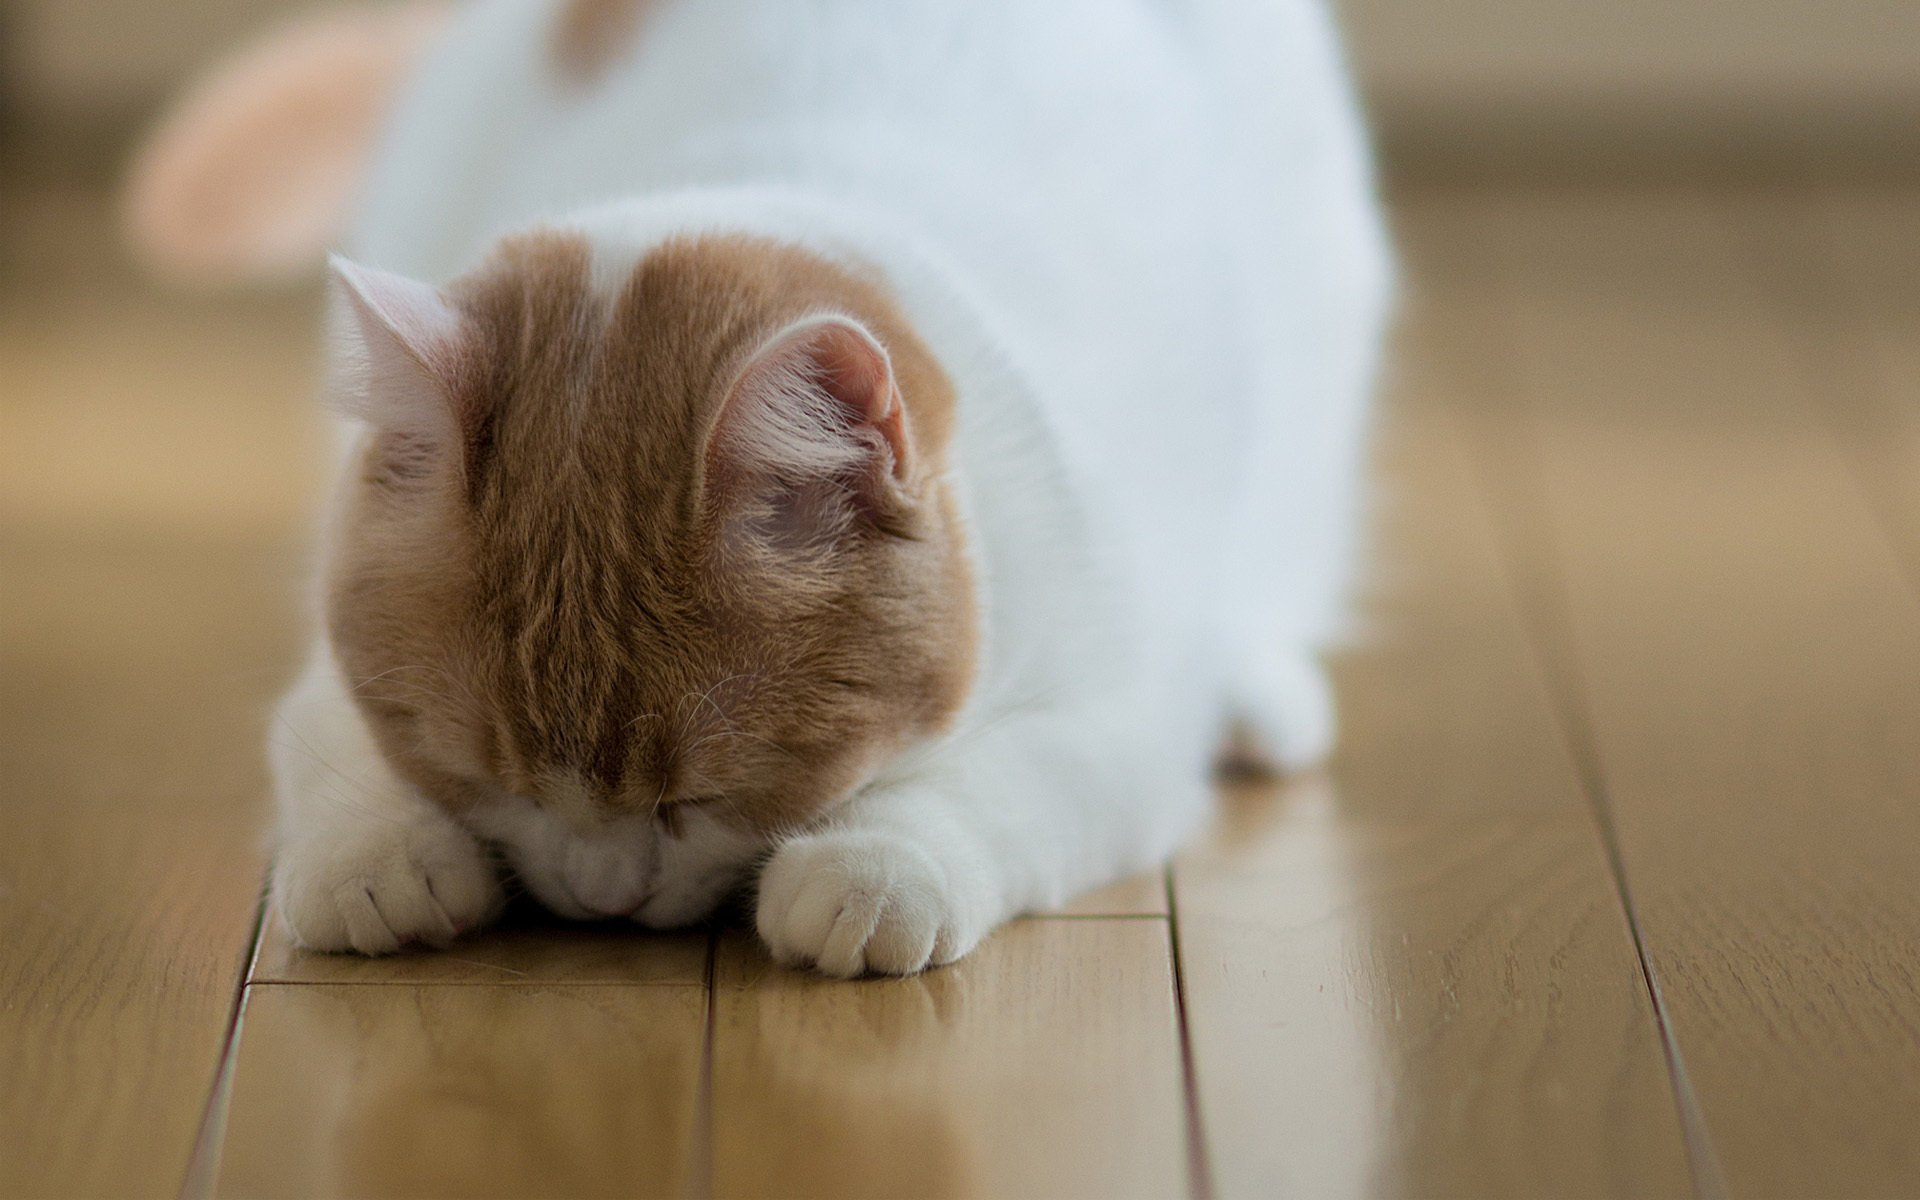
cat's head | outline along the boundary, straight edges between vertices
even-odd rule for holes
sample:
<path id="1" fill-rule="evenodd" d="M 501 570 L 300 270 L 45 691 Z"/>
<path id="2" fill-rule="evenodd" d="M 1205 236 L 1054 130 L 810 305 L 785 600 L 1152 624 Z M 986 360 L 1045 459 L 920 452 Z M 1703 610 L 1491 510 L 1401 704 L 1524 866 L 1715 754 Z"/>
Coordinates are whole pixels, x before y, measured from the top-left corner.
<path id="1" fill-rule="evenodd" d="M 338 261 L 333 401 L 364 423 L 330 545 L 327 626 L 346 682 L 397 773 L 497 841 L 538 898 L 567 915 L 628 913 L 657 926 L 701 918 L 779 835 L 821 819 L 892 756 L 951 721 L 969 686 L 978 636 L 972 580 L 945 464 L 955 403 L 950 383 L 882 286 L 856 271 L 787 244 L 738 235 L 678 239 L 611 269 L 582 235 L 546 232 L 506 239 L 483 268 L 443 288 Z"/>

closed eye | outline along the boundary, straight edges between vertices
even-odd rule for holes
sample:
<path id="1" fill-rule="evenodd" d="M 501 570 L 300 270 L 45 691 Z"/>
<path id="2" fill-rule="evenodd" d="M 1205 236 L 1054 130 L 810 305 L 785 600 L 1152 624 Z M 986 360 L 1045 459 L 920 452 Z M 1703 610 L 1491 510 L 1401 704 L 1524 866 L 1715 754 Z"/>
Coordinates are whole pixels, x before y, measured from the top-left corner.
<path id="1" fill-rule="evenodd" d="M 718 794 L 703 794 L 685 797 L 657 806 L 652 813 L 653 822 L 671 837 L 680 837 L 682 832 L 681 818 L 688 811 L 701 806 L 716 803 L 725 798 Z"/>

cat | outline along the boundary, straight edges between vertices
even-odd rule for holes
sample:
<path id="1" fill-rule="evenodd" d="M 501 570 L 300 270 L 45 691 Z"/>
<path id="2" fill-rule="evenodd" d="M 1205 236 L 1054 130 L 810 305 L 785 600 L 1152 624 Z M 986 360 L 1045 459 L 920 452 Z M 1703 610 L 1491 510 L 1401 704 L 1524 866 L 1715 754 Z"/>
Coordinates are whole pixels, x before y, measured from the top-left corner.
<path id="1" fill-rule="evenodd" d="M 699 922 L 743 889 L 771 955 L 834 976 L 911 973 L 962 957 L 1003 920 L 1164 862 L 1207 811 L 1209 766 L 1229 721 L 1244 722 L 1282 767 L 1309 765 L 1330 748 L 1335 714 L 1317 653 L 1338 630 L 1356 542 L 1371 385 L 1393 279 L 1364 134 L 1331 21 L 1316 0 L 810 0 L 484 0 L 453 15 L 396 100 L 333 275 L 328 401 L 344 417 L 342 463 L 323 538 L 318 638 L 270 740 L 280 816 L 271 902 L 302 946 L 373 954 L 450 942 L 500 911 L 504 868 L 556 914 L 670 927 Z"/>

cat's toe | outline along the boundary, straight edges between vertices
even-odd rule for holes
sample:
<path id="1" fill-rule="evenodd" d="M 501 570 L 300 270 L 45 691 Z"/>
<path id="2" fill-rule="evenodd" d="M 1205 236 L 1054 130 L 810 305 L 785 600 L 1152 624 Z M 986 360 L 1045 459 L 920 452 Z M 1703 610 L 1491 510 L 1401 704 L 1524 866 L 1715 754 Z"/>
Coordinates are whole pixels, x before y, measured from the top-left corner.
<path id="1" fill-rule="evenodd" d="M 336 887 L 335 902 L 345 916 L 351 948 L 368 955 L 389 954 L 416 943 L 438 946 L 448 945 L 456 934 L 453 921 L 427 887 L 425 874 L 410 863 L 376 875 L 346 880 Z"/>
<path id="2" fill-rule="evenodd" d="M 422 856 L 420 868 L 430 898 L 449 921 L 453 936 L 459 936 L 491 922 L 505 906 L 505 895 L 496 868 L 485 852 L 476 846 L 462 846 L 452 851 Z"/>
<path id="3" fill-rule="evenodd" d="M 958 957 L 977 941 L 960 907 L 952 901 L 938 865 L 923 850 L 899 838 L 876 834 L 836 833 L 801 838 L 782 847 L 762 874 L 756 924 L 775 959 L 787 965 L 812 965 L 824 974 L 845 979 L 867 973 L 907 975 Z"/>

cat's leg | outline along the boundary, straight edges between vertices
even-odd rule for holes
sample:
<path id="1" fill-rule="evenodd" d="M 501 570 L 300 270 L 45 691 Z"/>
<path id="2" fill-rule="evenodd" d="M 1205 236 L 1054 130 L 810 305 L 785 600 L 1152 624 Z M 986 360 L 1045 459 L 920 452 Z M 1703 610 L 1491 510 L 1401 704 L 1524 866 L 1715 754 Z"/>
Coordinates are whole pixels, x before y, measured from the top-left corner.
<path id="1" fill-rule="evenodd" d="M 1346 425 L 1332 419 L 1334 405 L 1296 439 L 1270 434 L 1258 459 L 1275 465 L 1266 476 L 1250 479 L 1237 511 L 1224 584 L 1214 599 L 1220 675 L 1233 734 L 1232 757 L 1248 765 L 1293 772 L 1316 765 L 1331 751 L 1337 735 L 1336 707 L 1319 648 L 1336 643 L 1347 624 L 1347 594 L 1359 525 L 1358 408 Z"/>
<path id="2" fill-rule="evenodd" d="M 1201 742 L 1189 737 L 1157 738 L 1155 713 L 1109 703 L 1008 716 L 971 735 L 963 733 L 896 778 L 880 781 L 850 801 L 826 827 L 782 844 L 761 874 L 756 927 L 777 959 L 788 964 L 810 963 L 828 975 L 903 974 L 954 961 L 1004 920 L 1023 911 L 1051 907 L 1084 890 L 1162 861 L 1205 810 L 1207 791 Z"/>
<path id="3" fill-rule="evenodd" d="M 470 832 L 392 773 L 346 691 L 324 645 L 277 710 L 269 741 L 280 813 L 271 900 L 296 942 L 310 949 L 385 954 L 411 943 L 443 944 L 496 916 L 504 897 L 489 855 Z"/>

